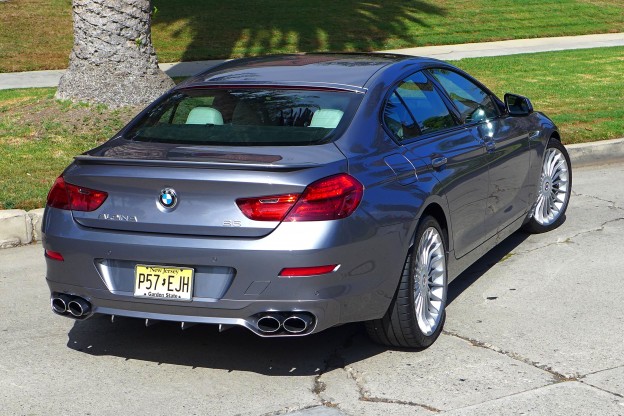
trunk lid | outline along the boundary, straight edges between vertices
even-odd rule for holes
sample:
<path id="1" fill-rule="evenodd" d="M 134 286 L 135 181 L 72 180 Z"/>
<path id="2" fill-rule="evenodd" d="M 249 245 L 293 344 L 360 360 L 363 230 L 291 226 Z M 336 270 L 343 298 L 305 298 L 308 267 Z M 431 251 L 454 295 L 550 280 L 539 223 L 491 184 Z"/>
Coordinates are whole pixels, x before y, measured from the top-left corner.
<path id="1" fill-rule="evenodd" d="M 265 147 L 237 147 L 177 146 L 169 144 L 129 142 L 124 140 L 78 157 L 63 175 L 67 182 L 83 187 L 108 192 L 108 197 L 98 209 L 92 212 L 73 212 L 74 220 L 85 227 L 134 232 L 225 237 L 263 237 L 279 226 L 277 221 L 254 221 L 244 216 L 235 201 L 239 198 L 300 193 L 312 182 L 323 177 L 348 170 L 346 159 L 333 143 L 311 146 Z M 169 198 L 177 199 L 175 205 L 168 209 L 160 200 L 161 194 L 168 189 Z"/>

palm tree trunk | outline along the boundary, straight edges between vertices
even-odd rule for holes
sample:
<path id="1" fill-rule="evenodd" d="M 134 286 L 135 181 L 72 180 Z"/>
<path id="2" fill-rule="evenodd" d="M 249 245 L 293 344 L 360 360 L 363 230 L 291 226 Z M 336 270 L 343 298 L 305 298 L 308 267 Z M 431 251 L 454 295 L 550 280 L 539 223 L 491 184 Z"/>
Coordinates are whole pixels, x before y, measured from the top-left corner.
<path id="1" fill-rule="evenodd" d="M 56 98 L 101 103 L 114 107 L 126 105 L 139 105 L 149 103 L 174 85 L 172 80 L 158 68 L 158 63 L 151 39 L 151 0 L 73 0 L 74 46 L 70 56 L 69 68 L 60 81 Z"/>

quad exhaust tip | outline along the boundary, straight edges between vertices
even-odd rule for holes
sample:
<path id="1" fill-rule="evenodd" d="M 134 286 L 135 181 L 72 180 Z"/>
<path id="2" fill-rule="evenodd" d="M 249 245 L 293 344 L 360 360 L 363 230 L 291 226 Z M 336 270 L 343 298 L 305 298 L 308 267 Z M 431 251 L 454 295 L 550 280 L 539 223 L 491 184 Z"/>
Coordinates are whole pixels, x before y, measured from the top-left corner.
<path id="1" fill-rule="evenodd" d="M 67 312 L 67 306 L 70 301 L 70 297 L 66 295 L 61 294 L 61 295 L 52 298 L 51 301 L 51 306 L 54 312 L 58 313 L 59 314 L 63 314 Z"/>
<path id="2" fill-rule="evenodd" d="M 59 294 L 51 298 L 51 306 L 53 311 L 58 314 L 72 316 L 76 318 L 87 318 L 91 311 L 91 303 L 81 297 L 64 294 Z"/>
<path id="3" fill-rule="evenodd" d="M 315 319 L 313 315 L 307 312 L 272 312 L 264 314 L 257 319 L 255 326 L 260 333 L 266 335 L 290 335 L 303 334 L 310 331 L 313 328 Z"/>
<path id="4" fill-rule="evenodd" d="M 282 319 L 280 319 L 279 315 L 266 315 L 259 318 L 257 322 L 257 328 L 263 333 L 275 333 L 281 329 L 282 323 Z"/>
<path id="5" fill-rule="evenodd" d="M 297 334 L 305 332 L 311 326 L 313 322 L 313 318 L 308 315 L 293 315 L 289 317 L 284 320 L 282 325 L 285 331 L 293 334 Z"/>

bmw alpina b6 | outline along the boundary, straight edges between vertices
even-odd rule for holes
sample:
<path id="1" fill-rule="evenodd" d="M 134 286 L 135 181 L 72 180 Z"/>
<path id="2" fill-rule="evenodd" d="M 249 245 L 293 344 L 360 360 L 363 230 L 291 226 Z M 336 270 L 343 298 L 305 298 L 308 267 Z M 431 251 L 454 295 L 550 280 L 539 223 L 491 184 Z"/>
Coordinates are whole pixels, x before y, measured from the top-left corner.
<path id="1" fill-rule="evenodd" d="M 303 336 L 345 323 L 364 321 L 373 340 L 387 345 L 423 348 L 434 342 L 444 325 L 448 283 L 505 237 L 523 227 L 530 232 L 545 232 L 562 224 L 571 191 L 571 164 L 556 127 L 548 117 L 534 110 L 528 98 L 507 93 L 502 101 L 477 80 L 447 63 L 431 59 L 381 54 L 297 54 L 235 60 L 216 66 L 180 84 L 152 104 L 106 143 L 81 155 L 58 178 L 49 193 L 42 231 L 53 312 L 80 320 L 97 313 L 146 319 L 245 327 L 261 336 Z"/>

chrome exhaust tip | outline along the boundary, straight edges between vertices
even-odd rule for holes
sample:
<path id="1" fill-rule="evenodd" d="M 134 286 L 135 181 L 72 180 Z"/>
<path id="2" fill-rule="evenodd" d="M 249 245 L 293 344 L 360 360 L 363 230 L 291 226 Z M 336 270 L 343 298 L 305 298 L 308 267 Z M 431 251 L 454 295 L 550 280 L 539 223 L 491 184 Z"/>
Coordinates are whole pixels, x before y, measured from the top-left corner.
<path id="1" fill-rule="evenodd" d="M 256 326 L 259 331 L 265 333 L 274 333 L 280 330 L 282 326 L 282 320 L 278 316 L 274 315 L 264 315 L 257 320 Z"/>
<path id="2" fill-rule="evenodd" d="M 79 297 L 74 297 L 67 305 L 67 309 L 73 316 L 78 318 L 88 314 L 91 309 L 90 303 L 87 301 Z"/>
<path id="3" fill-rule="evenodd" d="M 67 307 L 70 300 L 69 296 L 61 294 L 59 295 L 51 298 L 51 307 L 54 312 L 58 314 L 65 314 L 67 311 Z"/>
<path id="4" fill-rule="evenodd" d="M 285 319 L 282 325 L 285 331 L 293 334 L 297 334 L 305 332 L 313 323 L 313 318 L 306 314 L 299 314 L 297 315 L 293 315 Z"/>

